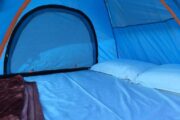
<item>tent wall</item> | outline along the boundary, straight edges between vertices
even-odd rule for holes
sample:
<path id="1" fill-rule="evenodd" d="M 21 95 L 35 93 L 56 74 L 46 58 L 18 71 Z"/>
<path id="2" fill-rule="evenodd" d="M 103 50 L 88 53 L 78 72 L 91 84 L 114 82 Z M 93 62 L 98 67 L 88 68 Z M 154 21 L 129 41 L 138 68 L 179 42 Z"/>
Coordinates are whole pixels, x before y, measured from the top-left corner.
<path id="1" fill-rule="evenodd" d="M 0 27 L 1 25 L 0 32 L 1 30 L 0 35 L 0 44 L 1 44 L 5 34 L 10 24 L 15 16 L 15 15 L 19 8 L 22 4 L 24 1 L 25 0 L 19 0 L 18 2 L 14 1 L 8 2 L 5 0 L 1 0 L 0 3 Z"/>
<path id="2" fill-rule="evenodd" d="M 165 7 L 163 6 L 159 0 L 134 0 L 136 1 L 128 0 L 104 0 L 106 1 L 106 5 L 108 6 L 112 24 L 113 27 L 123 27 L 133 25 L 145 24 L 157 22 L 165 20 L 172 18 L 171 14 L 167 11 Z"/>
<path id="3" fill-rule="evenodd" d="M 71 1 L 67 0 L 38 0 L 31 0 L 30 4 L 27 7 L 24 11 L 19 20 L 27 13 L 33 9 L 45 5 L 61 5 L 74 8 L 79 10 L 86 14 L 90 19 L 94 26 L 97 37 L 98 43 L 98 58 L 99 62 L 117 58 L 126 58 L 147 61 L 159 64 L 168 63 L 180 63 L 180 57 L 178 54 L 180 51 L 180 28 L 171 15 L 161 3 L 156 0 L 138 0 L 134 2 L 131 0 L 126 0 L 126 2 L 123 0 L 105 0 L 75 0 Z M 0 23 L 1 27 L 0 38 L 1 43 L 6 32 L 7 28 L 10 24 L 18 9 L 22 4 L 26 0 L 21 0 L 17 3 L 15 3 L 10 0 L 2 0 L 0 6 L 0 19 L 1 19 Z M 177 16 L 178 19 L 180 15 L 180 4 L 178 0 L 163 0 L 170 6 Z M 0 59 L 0 74 L 3 74 L 3 67 L 5 48 L 3 55 Z M 120 13 L 119 10 L 123 10 Z M 107 6 L 105 6 L 105 1 L 106 3 Z M 106 9 L 109 8 L 109 11 Z"/>
<path id="4" fill-rule="evenodd" d="M 94 26 L 97 37 L 98 43 L 98 58 L 99 62 L 101 62 L 103 61 L 117 58 L 117 54 L 115 42 L 108 14 L 106 7 L 103 0 L 97 0 L 99 1 L 93 0 L 85 0 L 87 1 L 81 0 L 72 0 L 74 1 L 64 0 L 42 0 L 36 1 L 38 0 L 31 0 L 31 1 L 19 19 L 19 20 L 27 13 L 33 9 L 40 6 L 47 5 L 63 5 L 65 6 L 74 8 L 81 11 L 87 15 L 91 21 Z M 3 72 L 3 67 L 4 55 L 3 55 L 0 60 L 1 65 L 0 74 L 4 73 Z M 11 3 L 11 0 L 6 0 L 7 3 Z M 5 23 L 8 25 L 9 25 L 9 23 Z M 10 7 L 5 7 L 8 8 Z M 12 11 L 14 11 L 13 9 Z M 6 12 L 5 10 L 4 12 Z M 95 3 L 97 4 L 94 4 Z M 5 53 L 5 50 L 4 51 Z"/>
<path id="5" fill-rule="evenodd" d="M 15 16 L 18 11 L 18 10 L 22 5 L 24 1 L 25 0 L 18 0 L 18 3 L 17 1 L 7 0 L 1 0 L 0 3 L 0 47 L 2 47 L 3 43 L 2 43 L 4 39 L 6 33 L 9 27 Z M 4 73 L 3 72 L 3 68 L 4 56 L 5 50 L 4 48 L 3 55 L 0 55 L 1 56 L 0 61 L 0 74 Z"/>
<path id="6" fill-rule="evenodd" d="M 175 14 L 174 18 L 175 17 L 176 17 L 176 21 L 180 24 L 180 0 L 164 0 L 165 4 L 166 2 L 166 8 L 168 5 Z"/>
<path id="7" fill-rule="evenodd" d="M 162 23 L 151 24 L 136 26 L 124 28 L 118 28 L 114 29 L 115 34 L 116 36 L 118 52 L 118 56 L 121 58 L 125 58 L 132 59 L 141 60 L 155 63 L 159 64 L 170 63 L 180 63 L 180 54 L 179 56 L 180 50 L 180 28 L 179 26 L 174 20 L 170 20 L 170 21 Z"/>
<path id="8" fill-rule="evenodd" d="M 118 57 L 121 58 L 125 58 L 146 61 L 159 64 L 170 63 L 180 63 L 180 54 L 179 56 L 180 50 L 180 27 L 177 23 L 173 18 L 173 17 L 163 5 L 159 0 L 140 0 L 134 1 L 128 0 L 125 2 L 122 0 L 106 0 L 110 15 L 114 33 L 117 45 Z M 173 9 L 176 14 L 180 13 L 177 8 L 172 2 L 177 0 L 166 0 L 167 4 Z"/>
<path id="9" fill-rule="evenodd" d="M 68 69 L 69 70 L 79 69 L 91 67 L 92 65 L 96 64 L 97 60 L 97 42 L 95 32 L 92 25 L 87 17 L 81 12 L 71 8 L 57 5 L 46 5 L 48 6 L 38 7 L 23 17 L 16 27 L 9 41 L 7 48 L 5 63 L 6 68 L 5 69 L 5 73 L 9 74 L 10 73 L 24 73 L 46 71 L 58 70 L 64 71 Z"/>
<path id="10" fill-rule="evenodd" d="M 98 41 L 99 53 L 99 59 L 98 59 L 100 62 L 103 61 L 116 58 L 117 57 L 115 43 L 114 39 L 110 22 L 108 17 L 108 13 L 105 5 L 103 0 L 72 0 L 74 1 L 64 0 L 43 0 L 39 1 L 35 0 L 30 0 L 32 1 L 24 12 L 22 16 L 26 13 L 32 9 L 42 5 L 54 4 L 59 5 L 63 5 L 77 9 L 85 13 L 89 18 L 93 24 L 95 29 Z"/>

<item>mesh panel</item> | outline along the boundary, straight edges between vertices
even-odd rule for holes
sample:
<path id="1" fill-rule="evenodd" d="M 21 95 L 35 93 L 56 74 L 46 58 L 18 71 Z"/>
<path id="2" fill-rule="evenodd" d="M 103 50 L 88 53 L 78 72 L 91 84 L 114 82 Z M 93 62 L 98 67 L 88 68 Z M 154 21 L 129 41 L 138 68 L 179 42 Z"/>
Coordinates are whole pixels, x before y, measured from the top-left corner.
<path id="1" fill-rule="evenodd" d="M 69 69 L 85 67 L 89 67 L 93 65 L 96 61 L 95 37 L 91 28 L 87 20 L 81 14 L 64 9 L 56 8 L 45 8 L 32 13 L 26 18 L 18 28 L 11 40 L 12 41 L 10 51 L 8 62 L 8 71 L 12 73 L 19 73 L 33 71 L 55 70 L 60 69 Z"/>
<path id="2" fill-rule="evenodd" d="M 108 7 L 112 23 L 113 27 L 123 27 L 131 25 L 145 24 L 154 22 L 158 22 L 166 20 L 172 18 L 172 17 L 166 9 L 160 2 L 160 0 L 106 0 L 106 3 Z"/>

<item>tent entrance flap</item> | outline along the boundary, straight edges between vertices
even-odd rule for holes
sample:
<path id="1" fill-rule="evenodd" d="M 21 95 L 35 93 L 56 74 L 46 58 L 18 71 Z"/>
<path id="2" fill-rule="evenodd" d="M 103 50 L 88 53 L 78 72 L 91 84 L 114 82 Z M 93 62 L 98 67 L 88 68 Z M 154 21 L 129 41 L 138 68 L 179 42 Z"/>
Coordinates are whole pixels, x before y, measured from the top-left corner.
<path id="1" fill-rule="evenodd" d="M 21 19 L 13 32 L 8 45 L 6 54 L 5 63 L 5 73 L 8 74 L 26 73 L 48 71 L 55 70 L 74 69 L 87 68 L 91 66 L 97 62 L 97 42 L 95 32 L 92 24 L 85 14 L 79 11 L 74 9 L 62 6 L 56 5 L 49 5 L 47 6 L 43 6 L 36 8 L 28 13 Z"/>

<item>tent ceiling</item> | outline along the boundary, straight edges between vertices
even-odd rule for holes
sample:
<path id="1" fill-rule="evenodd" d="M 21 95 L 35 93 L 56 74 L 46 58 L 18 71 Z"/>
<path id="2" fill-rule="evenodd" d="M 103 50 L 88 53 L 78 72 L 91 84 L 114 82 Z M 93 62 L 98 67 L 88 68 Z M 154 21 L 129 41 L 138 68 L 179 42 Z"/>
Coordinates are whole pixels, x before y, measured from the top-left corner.
<path id="1" fill-rule="evenodd" d="M 146 24 L 155 22 L 159 22 L 170 19 L 172 18 L 171 14 L 168 11 L 163 5 L 160 0 L 105 0 L 109 11 L 111 20 L 113 27 L 123 27 L 131 25 Z"/>

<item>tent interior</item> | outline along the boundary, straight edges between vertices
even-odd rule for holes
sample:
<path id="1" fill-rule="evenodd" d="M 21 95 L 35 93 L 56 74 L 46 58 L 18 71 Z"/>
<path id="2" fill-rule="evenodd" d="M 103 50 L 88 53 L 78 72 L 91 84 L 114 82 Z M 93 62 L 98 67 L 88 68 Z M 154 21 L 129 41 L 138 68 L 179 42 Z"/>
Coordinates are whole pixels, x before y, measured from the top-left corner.
<path id="1" fill-rule="evenodd" d="M 57 120 L 61 119 L 66 120 L 180 120 L 180 0 L 70 0 L 20 0 L 16 1 L 8 0 L 1 0 L 0 3 L 0 57 L 0 73 L 1 77 L 20 75 L 24 76 L 25 80 L 31 82 L 36 82 L 45 119 L 48 120 Z"/>

